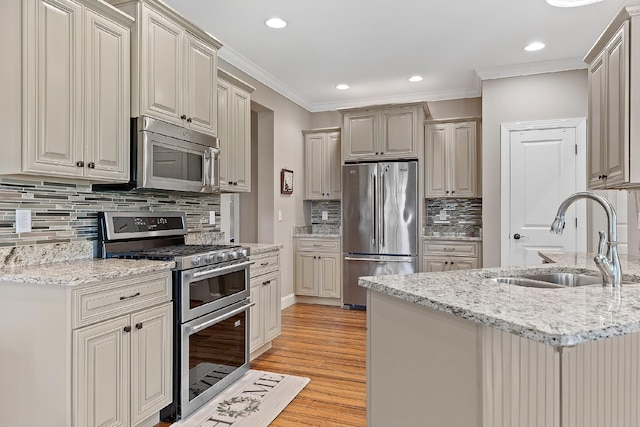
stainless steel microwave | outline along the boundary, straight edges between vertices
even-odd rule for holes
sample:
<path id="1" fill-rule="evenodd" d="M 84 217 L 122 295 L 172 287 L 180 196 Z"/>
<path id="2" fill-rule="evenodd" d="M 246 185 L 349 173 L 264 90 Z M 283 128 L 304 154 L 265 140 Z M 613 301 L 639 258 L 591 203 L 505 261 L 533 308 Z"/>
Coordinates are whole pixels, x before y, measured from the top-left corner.
<path id="1" fill-rule="evenodd" d="M 198 132 L 145 116 L 132 119 L 131 128 L 131 158 L 130 181 L 124 184 L 95 184 L 92 188 L 99 191 L 160 190 L 179 191 L 199 193 L 218 193 L 220 188 L 219 181 L 219 139 L 213 136 Z"/>

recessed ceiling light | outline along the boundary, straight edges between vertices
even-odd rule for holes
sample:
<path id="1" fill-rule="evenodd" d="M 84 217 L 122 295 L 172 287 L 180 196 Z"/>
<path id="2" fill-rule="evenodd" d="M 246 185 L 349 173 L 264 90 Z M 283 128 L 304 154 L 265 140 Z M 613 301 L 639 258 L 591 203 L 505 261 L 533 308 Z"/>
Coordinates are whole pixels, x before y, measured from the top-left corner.
<path id="1" fill-rule="evenodd" d="M 279 29 L 283 28 L 287 26 L 287 22 L 280 18 L 274 17 L 265 21 L 265 23 L 268 27 L 272 28 Z"/>
<path id="2" fill-rule="evenodd" d="M 408 78 L 408 81 L 413 82 L 419 82 L 423 80 L 423 77 L 418 75 L 415 75 Z"/>
<path id="3" fill-rule="evenodd" d="M 558 7 L 575 7 L 587 5 L 595 3 L 602 1 L 603 0 L 546 0 L 548 4 Z"/>
<path id="4" fill-rule="evenodd" d="M 527 51 L 531 52 L 540 50 L 544 48 L 545 46 L 545 44 L 541 42 L 532 42 L 524 48 Z"/>
<path id="5" fill-rule="evenodd" d="M 336 89 L 342 90 L 346 90 L 350 88 L 350 86 L 346 84 L 338 84 L 336 87 Z"/>

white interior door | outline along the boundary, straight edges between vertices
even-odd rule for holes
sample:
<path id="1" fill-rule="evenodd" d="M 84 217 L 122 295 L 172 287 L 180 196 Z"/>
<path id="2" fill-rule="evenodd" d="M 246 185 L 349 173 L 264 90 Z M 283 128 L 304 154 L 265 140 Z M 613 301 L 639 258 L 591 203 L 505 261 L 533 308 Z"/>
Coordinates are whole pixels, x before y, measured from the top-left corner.
<path id="1" fill-rule="evenodd" d="M 529 265 L 542 263 L 538 254 L 540 250 L 554 251 L 576 251 L 585 244 L 579 245 L 578 235 L 583 235 L 586 222 L 585 201 L 580 201 L 569 208 L 566 214 L 566 225 L 563 235 L 556 235 L 549 231 L 559 205 L 567 196 L 584 189 L 585 182 L 578 182 L 577 149 L 579 131 L 577 127 L 549 127 L 529 128 L 523 126 L 518 130 L 511 130 L 508 134 L 508 170 L 502 170 L 508 175 L 503 182 L 509 189 L 503 188 L 503 202 L 508 204 L 505 217 L 506 225 L 503 229 L 504 235 L 502 241 L 502 265 Z M 578 232 L 579 223 L 581 232 Z"/>

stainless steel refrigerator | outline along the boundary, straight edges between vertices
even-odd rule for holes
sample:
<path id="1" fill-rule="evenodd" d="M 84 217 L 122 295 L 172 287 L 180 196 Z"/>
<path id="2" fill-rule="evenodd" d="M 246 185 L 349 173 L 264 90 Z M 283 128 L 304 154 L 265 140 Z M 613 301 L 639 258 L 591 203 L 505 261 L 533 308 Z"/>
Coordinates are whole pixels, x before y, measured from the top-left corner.
<path id="1" fill-rule="evenodd" d="M 357 308 L 366 306 L 366 289 L 357 285 L 358 277 L 393 274 L 409 274 L 417 271 L 418 249 L 418 172 L 417 161 L 403 162 L 364 163 L 343 165 L 342 174 L 343 191 L 342 196 L 343 274 L 343 303 L 346 308 Z"/>

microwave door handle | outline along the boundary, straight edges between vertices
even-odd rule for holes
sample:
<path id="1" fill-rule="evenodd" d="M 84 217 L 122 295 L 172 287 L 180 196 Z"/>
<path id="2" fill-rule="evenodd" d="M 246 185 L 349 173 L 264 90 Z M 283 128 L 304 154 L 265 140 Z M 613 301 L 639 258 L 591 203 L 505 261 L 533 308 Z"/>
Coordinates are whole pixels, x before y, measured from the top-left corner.
<path id="1" fill-rule="evenodd" d="M 223 315 L 210 320 L 200 325 L 193 327 L 189 327 L 190 335 L 194 334 L 214 324 L 227 319 L 252 307 L 256 305 L 255 301 L 240 307 L 230 312 Z"/>
<path id="2" fill-rule="evenodd" d="M 219 169 L 218 165 L 219 157 L 219 151 L 213 148 L 209 148 L 210 156 L 210 170 L 209 168 L 210 174 L 209 178 L 210 182 L 210 185 L 215 188 L 218 188 L 219 180 L 218 175 Z"/>

